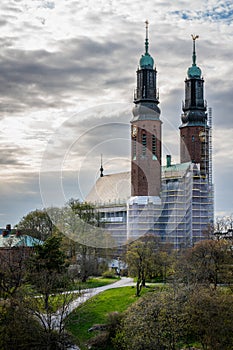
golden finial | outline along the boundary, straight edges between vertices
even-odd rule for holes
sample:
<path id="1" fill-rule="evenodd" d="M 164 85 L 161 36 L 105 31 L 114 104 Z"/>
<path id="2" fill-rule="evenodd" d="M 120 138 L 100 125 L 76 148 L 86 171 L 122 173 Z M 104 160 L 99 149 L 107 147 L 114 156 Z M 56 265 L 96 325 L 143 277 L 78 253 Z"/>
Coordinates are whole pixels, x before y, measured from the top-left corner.
<path id="1" fill-rule="evenodd" d="M 193 40 L 194 41 L 199 38 L 199 35 L 191 34 L 191 36 Z"/>
<path id="2" fill-rule="evenodd" d="M 193 54 L 192 59 L 193 57 L 193 64 L 191 65 L 195 66 L 196 64 L 196 55 L 195 42 L 198 37 L 199 39 L 199 35 L 191 34 L 191 36 L 193 40 Z"/>

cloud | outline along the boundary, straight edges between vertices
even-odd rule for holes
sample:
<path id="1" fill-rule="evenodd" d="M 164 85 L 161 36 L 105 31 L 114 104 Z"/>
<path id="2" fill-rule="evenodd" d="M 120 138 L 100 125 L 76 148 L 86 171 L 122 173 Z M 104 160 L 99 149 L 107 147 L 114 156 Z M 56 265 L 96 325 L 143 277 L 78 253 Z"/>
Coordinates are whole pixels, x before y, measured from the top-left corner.
<path id="1" fill-rule="evenodd" d="M 0 163 L 1 167 L 8 166 L 16 165 L 21 167 L 26 165 L 23 161 L 19 160 L 25 155 L 25 151 L 17 148 L 12 145 L 4 144 L 0 144 Z"/>

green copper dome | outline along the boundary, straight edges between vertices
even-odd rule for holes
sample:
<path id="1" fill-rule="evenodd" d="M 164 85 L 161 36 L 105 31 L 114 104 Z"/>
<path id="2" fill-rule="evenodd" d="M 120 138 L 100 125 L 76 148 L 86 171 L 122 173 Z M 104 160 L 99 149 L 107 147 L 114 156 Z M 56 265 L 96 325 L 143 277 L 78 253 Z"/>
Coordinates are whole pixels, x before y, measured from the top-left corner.
<path id="1" fill-rule="evenodd" d="M 143 54 L 140 60 L 140 67 L 141 69 L 145 68 L 149 68 L 153 69 L 154 64 L 154 60 L 147 51 L 144 55 Z"/>
<path id="2" fill-rule="evenodd" d="M 198 66 L 194 65 L 191 68 L 190 66 L 187 72 L 189 78 L 200 78 L 202 73 L 200 68 Z"/>

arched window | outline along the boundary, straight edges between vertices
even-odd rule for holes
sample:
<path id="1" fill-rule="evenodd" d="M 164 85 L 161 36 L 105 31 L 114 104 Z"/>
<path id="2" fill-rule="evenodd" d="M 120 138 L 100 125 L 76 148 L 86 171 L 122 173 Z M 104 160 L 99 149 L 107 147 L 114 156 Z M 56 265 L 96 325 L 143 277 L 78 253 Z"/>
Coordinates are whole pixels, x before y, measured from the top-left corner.
<path id="1" fill-rule="evenodd" d="M 154 135 L 152 135 L 152 155 L 156 156 L 156 136 Z"/>
<path id="2" fill-rule="evenodd" d="M 143 129 L 142 134 L 142 156 L 145 156 L 146 155 L 147 141 L 147 136 L 145 131 Z"/>
<path id="3" fill-rule="evenodd" d="M 133 140 L 133 160 L 136 160 L 137 144 L 136 138 L 135 137 Z"/>

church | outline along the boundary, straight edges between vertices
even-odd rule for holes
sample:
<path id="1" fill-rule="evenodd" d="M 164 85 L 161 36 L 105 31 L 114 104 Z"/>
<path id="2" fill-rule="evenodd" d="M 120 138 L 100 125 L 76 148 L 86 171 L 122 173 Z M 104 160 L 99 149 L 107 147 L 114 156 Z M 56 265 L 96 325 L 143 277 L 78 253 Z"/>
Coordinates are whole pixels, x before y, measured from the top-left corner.
<path id="1" fill-rule="evenodd" d="M 161 164 L 162 153 L 162 122 L 160 118 L 159 97 L 157 83 L 157 72 L 153 57 L 149 54 L 148 21 L 146 24 L 145 53 L 141 56 L 137 73 L 136 86 L 134 97 L 133 115 L 131 121 L 131 171 L 107 175 L 104 174 L 102 164 L 100 170 L 100 176 L 85 200 L 95 205 L 106 228 L 116 242 L 116 246 L 121 246 L 146 234 L 156 235 L 162 243 L 168 243 L 175 249 L 179 249 L 192 246 L 197 242 L 205 238 L 206 232 L 213 223 L 214 218 L 212 172 L 212 120 L 211 109 L 207 110 L 207 104 L 204 98 L 204 81 L 201 70 L 196 63 L 196 41 L 198 36 L 192 35 L 192 65 L 188 69 L 185 81 L 185 97 L 182 109 L 180 129 L 180 164 L 173 164 L 171 155 L 166 155 L 166 165 Z"/>

